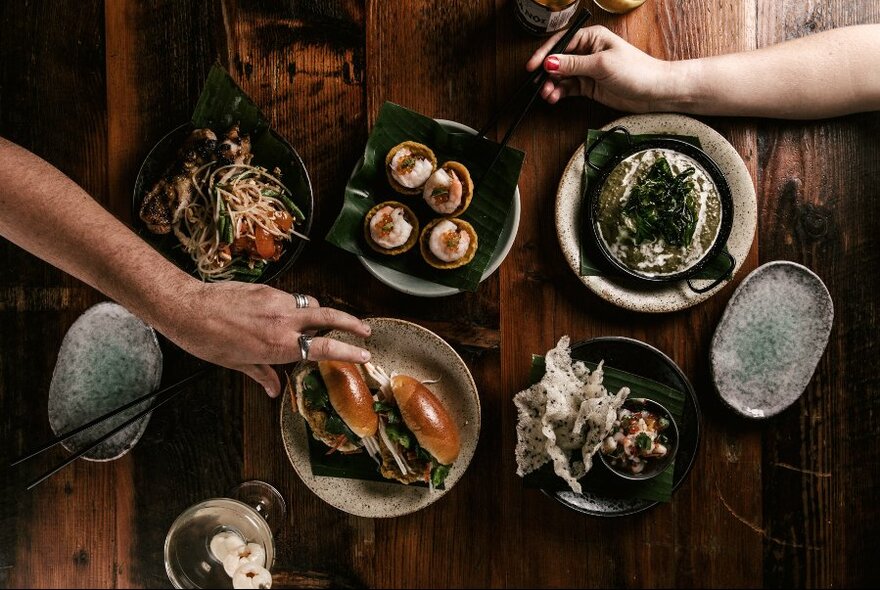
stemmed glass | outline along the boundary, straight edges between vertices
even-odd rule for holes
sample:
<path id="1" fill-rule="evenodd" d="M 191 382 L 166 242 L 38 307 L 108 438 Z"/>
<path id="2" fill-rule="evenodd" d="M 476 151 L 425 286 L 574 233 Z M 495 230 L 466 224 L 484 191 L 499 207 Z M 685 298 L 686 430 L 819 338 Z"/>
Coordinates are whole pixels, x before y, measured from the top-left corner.
<path id="1" fill-rule="evenodd" d="M 232 580 L 210 548 L 211 539 L 217 534 L 229 531 L 236 533 L 247 543 L 256 543 L 262 545 L 266 554 L 265 568 L 271 571 L 275 550 L 273 534 L 285 519 L 286 505 L 282 496 L 273 486 L 262 481 L 252 480 L 243 483 L 231 490 L 227 497 L 209 499 L 192 506 L 179 515 L 170 528 L 165 542 L 164 553 L 166 572 L 175 588 L 232 588 Z"/>

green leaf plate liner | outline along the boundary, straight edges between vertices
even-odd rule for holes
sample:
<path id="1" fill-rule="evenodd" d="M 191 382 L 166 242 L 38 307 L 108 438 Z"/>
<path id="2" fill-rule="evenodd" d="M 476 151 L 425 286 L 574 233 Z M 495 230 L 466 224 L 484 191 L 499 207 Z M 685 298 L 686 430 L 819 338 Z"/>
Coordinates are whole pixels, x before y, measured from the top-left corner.
<path id="1" fill-rule="evenodd" d="M 594 456 L 592 469 L 579 480 L 584 490 L 609 497 L 628 499 L 638 499 L 667 502 L 671 499 L 673 488 L 674 460 L 663 473 L 649 480 L 639 481 L 626 481 L 612 473 L 602 462 L 600 457 Z M 603 384 L 609 392 L 616 392 L 625 385 L 631 389 L 630 397 L 643 397 L 656 401 L 668 409 L 678 424 L 682 424 L 685 398 L 685 394 L 658 382 L 627 372 L 603 365 Z M 539 488 L 550 491 L 566 491 L 570 489 L 554 472 L 551 462 L 524 477 L 524 484 L 531 488 Z M 542 378 L 545 372 L 544 356 L 533 355 L 529 381 L 536 383 Z M 597 367 L 597 363 L 584 362 L 591 371 Z"/>
<path id="2" fill-rule="evenodd" d="M 482 178 L 498 147 L 497 143 L 475 135 L 447 131 L 435 120 L 388 101 L 380 109 L 379 116 L 367 142 L 363 159 L 346 186 L 342 209 L 325 239 L 340 248 L 406 274 L 436 283 L 467 291 L 475 291 L 497 245 L 511 206 L 525 154 L 507 146 L 487 177 Z M 408 140 L 425 144 L 435 152 L 439 165 L 451 159 L 460 162 L 468 168 L 475 185 L 475 193 L 469 208 L 460 218 L 470 223 L 478 235 L 478 249 L 471 263 L 457 269 L 441 270 L 431 267 L 423 260 L 417 247 L 400 256 L 385 256 L 370 249 L 363 239 L 363 219 L 371 207 L 384 201 L 395 200 L 408 205 L 419 219 L 420 228 L 439 216 L 429 208 L 420 195 L 402 195 L 395 192 L 388 183 L 384 169 L 386 155 L 395 145 Z"/>
<path id="3" fill-rule="evenodd" d="M 335 452 L 328 454 L 329 447 L 313 437 L 311 429 L 307 423 L 307 428 L 310 462 L 313 475 L 321 476 L 382 482 L 397 485 L 407 485 L 395 480 L 390 480 L 382 477 L 374 460 L 364 451 L 357 453 L 346 454 Z M 428 487 L 426 483 L 416 482 L 408 485 L 418 487 Z M 436 489 L 445 489 L 445 485 L 440 485 Z M 454 463 L 452 469 L 456 468 Z"/>
<path id="4" fill-rule="evenodd" d="M 592 251 L 595 247 L 591 247 L 592 241 L 592 234 L 585 235 L 587 228 L 585 223 L 581 223 L 580 256 L 580 276 L 606 276 L 610 273 L 593 261 L 597 253 Z M 592 151 L 591 161 L 601 169 L 607 161 L 631 145 L 622 133 L 614 133 Z M 696 279 L 715 279 L 725 277 L 730 270 L 729 265 L 724 255 L 719 253 L 691 278 Z M 696 137 L 664 134 L 644 134 L 631 136 L 634 143 L 644 140 L 660 138 L 672 138 L 687 142 L 701 149 L 700 140 Z M 598 173 L 588 166 L 585 161 L 583 177 L 584 199 L 588 196 L 590 183 L 596 181 Z M 585 146 L 591 146 L 604 131 L 589 129 Z"/>

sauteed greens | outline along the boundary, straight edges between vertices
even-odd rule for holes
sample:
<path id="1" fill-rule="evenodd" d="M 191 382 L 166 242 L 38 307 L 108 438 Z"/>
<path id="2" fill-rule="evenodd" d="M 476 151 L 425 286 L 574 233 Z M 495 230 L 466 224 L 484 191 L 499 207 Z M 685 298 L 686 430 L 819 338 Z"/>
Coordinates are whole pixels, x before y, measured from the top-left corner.
<path id="1" fill-rule="evenodd" d="M 677 175 L 673 174 L 666 157 L 659 157 L 647 172 L 633 188 L 623 210 L 624 214 L 633 222 L 636 245 L 648 241 L 655 241 L 661 238 L 670 246 L 682 247 L 691 244 L 697 224 L 698 211 L 693 184 L 689 178 L 696 172 L 692 166 Z"/>

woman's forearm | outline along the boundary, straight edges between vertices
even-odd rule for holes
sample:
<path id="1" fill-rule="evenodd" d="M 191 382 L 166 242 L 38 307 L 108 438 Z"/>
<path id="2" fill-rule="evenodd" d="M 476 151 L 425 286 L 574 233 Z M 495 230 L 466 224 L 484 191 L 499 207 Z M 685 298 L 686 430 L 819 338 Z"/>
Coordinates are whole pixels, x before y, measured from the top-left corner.
<path id="1" fill-rule="evenodd" d="M 665 105 L 664 109 L 708 115 L 756 116 L 797 119 L 825 118 L 863 111 L 880 110 L 880 25 L 862 25 L 828 31 L 754 51 L 676 62 L 671 63 L 676 89 Z"/>
<path id="2" fill-rule="evenodd" d="M 198 282 L 169 262 L 108 212 L 81 188 L 54 167 L 28 151 L 0 138 L 0 235 L 90 285 L 118 302 L 161 330 L 170 320 L 168 310 L 178 309 L 185 314 L 186 290 L 198 286 Z M 159 309 L 167 310 L 160 317 Z"/>

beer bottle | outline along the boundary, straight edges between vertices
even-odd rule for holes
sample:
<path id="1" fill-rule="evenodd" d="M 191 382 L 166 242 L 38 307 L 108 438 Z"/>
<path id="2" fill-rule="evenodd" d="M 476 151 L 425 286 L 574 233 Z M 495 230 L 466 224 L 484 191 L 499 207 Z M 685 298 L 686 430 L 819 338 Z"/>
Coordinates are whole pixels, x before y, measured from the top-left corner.
<path id="1" fill-rule="evenodd" d="M 516 11 L 517 20 L 526 30 L 535 35 L 549 35 L 565 28 L 576 14 L 580 4 L 580 0 L 516 0 Z"/>

